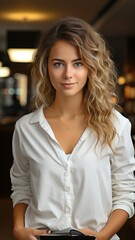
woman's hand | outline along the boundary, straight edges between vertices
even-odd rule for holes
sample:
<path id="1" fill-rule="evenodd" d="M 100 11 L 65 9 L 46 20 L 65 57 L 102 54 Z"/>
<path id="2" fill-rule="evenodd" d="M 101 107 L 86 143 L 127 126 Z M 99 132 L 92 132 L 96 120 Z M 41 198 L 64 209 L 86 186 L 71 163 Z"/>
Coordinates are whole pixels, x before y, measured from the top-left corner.
<path id="1" fill-rule="evenodd" d="M 96 237 L 96 239 L 94 240 L 110 240 L 104 237 L 106 236 L 102 236 L 102 233 L 94 231 L 88 228 L 84 228 L 80 229 L 77 229 L 85 235 L 87 235 Z"/>
<path id="2" fill-rule="evenodd" d="M 46 234 L 50 234 L 51 232 L 52 231 L 48 229 L 44 230 L 46 229 L 39 229 L 41 230 L 29 228 L 19 227 L 16 229 L 14 229 L 13 235 L 14 233 L 15 240 L 37 240 L 37 238 L 35 237 Z"/>
<path id="3" fill-rule="evenodd" d="M 85 235 L 95 236 L 96 232 L 88 228 L 84 228 L 80 229 L 77 229 Z"/>
<path id="4" fill-rule="evenodd" d="M 119 209 L 115 209 L 111 214 L 105 226 L 98 232 L 92 230 L 87 228 L 79 229 L 80 231 L 86 235 L 92 235 L 96 237 L 96 240 L 110 240 L 121 228 L 124 225 L 128 218 L 128 214 L 125 210 Z"/>

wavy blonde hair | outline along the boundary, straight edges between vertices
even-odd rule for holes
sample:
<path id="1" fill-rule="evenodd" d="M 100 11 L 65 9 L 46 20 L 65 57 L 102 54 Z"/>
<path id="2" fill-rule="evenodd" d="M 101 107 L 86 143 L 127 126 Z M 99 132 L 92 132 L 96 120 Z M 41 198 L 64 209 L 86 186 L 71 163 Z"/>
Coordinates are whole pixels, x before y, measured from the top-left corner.
<path id="1" fill-rule="evenodd" d="M 86 22 L 80 19 L 72 17 L 69 17 L 59 20 L 56 25 L 44 36 L 42 38 L 37 51 L 35 57 L 32 69 L 32 77 L 35 90 L 34 103 L 34 107 L 39 108 L 42 104 L 46 107 L 50 106 L 53 102 L 55 98 L 55 90 L 51 84 L 48 73 L 48 60 L 49 54 L 51 49 L 58 40 L 64 40 L 68 41 L 79 48 L 80 55 L 84 63 L 88 69 L 88 79 L 86 84 L 84 88 L 84 96 L 83 101 L 85 109 L 88 115 L 88 125 L 96 134 L 98 138 L 102 143 L 102 144 L 107 143 L 112 149 L 112 140 L 116 134 L 116 130 L 111 120 L 111 117 L 113 113 L 114 104 L 112 102 L 112 98 L 115 94 L 116 73 L 114 64 L 110 57 L 110 53 L 106 48 L 105 43 L 102 37 Z"/>

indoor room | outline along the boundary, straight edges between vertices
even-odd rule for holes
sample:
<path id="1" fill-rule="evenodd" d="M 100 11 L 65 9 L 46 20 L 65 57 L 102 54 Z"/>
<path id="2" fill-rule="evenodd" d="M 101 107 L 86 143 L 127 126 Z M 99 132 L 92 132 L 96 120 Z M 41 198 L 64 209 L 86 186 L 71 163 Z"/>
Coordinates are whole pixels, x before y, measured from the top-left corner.
<path id="1" fill-rule="evenodd" d="M 32 84 L 31 71 L 38 44 L 44 33 L 47 33 L 52 26 L 60 19 L 69 16 L 76 17 L 82 19 L 88 23 L 102 36 L 106 43 L 107 49 L 109 49 L 112 58 L 116 66 L 117 73 L 116 94 L 112 98 L 113 103 L 115 104 L 118 111 L 131 122 L 131 137 L 134 148 L 135 146 L 135 0 L 67 0 L 23 0 L 13 1 L 7 0 L 1 0 L 0 3 L 0 147 L 0 157 L 1 161 L 0 176 L 0 236 L 1 240 L 14 240 L 12 232 L 13 224 L 13 210 L 12 201 L 10 197 L 12 192 L 11 187 L 10 170 L 13 163 L 12 141 L 15 124 L 22 116 L 31 112 L 31 101 L 34 95 L 35 91 Z M 118 233 L 121 240 L 135 240 L 135 214 L 127 221 Z"/>

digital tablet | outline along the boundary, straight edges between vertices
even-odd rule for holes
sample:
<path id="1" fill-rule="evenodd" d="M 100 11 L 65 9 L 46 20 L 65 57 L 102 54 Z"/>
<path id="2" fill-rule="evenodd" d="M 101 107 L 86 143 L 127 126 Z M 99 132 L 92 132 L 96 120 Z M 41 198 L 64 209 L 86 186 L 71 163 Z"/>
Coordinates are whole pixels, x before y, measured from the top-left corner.
<path id="1" fill-rule="evenodd" d="M 64 235 L 66 236 L 62 235 L 49 234 L 49 235 L 40 236 L 38 239 L 41 240 L 59 240 L 57 239 L 64 240 L 94 240 L 97 239 L 93 236 L 74 236 L 68 235 L 70 236 Z"/>

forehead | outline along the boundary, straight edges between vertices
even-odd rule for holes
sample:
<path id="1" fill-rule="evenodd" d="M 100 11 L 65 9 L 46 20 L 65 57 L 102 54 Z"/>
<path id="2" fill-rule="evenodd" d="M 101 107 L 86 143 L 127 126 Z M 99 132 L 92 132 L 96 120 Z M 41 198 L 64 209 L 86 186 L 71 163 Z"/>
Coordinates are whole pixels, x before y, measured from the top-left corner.
<path id="1" fill-rule="evenodd" d="M 49 58 L 57 57 L 58 58 L 64 58 L 69 57 L 76 58 L 80 58 L 79 48 L 68 41 L 64 40 L 58 40 L 51 49 L 50 51 Z"/>

